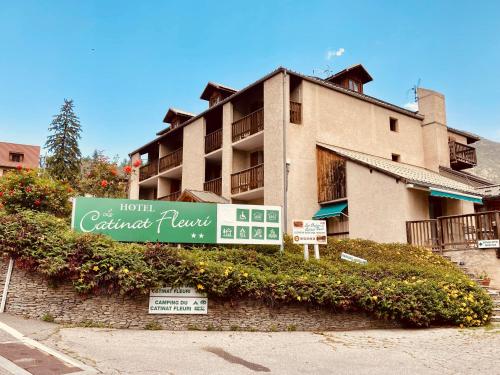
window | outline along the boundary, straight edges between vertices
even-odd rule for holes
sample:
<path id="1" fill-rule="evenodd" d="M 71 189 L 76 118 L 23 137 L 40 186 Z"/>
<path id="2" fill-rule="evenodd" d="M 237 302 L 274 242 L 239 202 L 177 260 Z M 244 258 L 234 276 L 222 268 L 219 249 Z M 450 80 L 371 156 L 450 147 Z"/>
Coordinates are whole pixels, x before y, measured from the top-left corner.
<path id="1" fill-rule="evenodd" d="M 263 151 L 256 151 L 250 153 L 250 167 L 253 167 L 261 164 L 264 163 L 264 155 Z"/>
<path id="2" fill-rule="evenodd" d="M 390 130 L 394 132 L 398 132 L 399 130 L 398 124 L 398 120 L 394 118 L 390 118 Z"/>
<path id="3" fill-rule="evenodd" d="M 24 161 L 24 154 L 22 153 L 16 153 L 10 152 L 9 155 L 9 160 L 13 162 L 17 162 L 20 163 Z"/>
<path id="4" fill-rule="evenodd" d="M 351 79 L 349 79 L 348 82 L 348 88 L 351 90 L 355 91 L 360 92 L 360 86 L 358 82 Z"/>
<path id="5" fill-rule="evenodd" d="M 400 155 L 396 154 L 393 153 L 392 156 L 392 161 L 399 162 L 400 160 Z"/>

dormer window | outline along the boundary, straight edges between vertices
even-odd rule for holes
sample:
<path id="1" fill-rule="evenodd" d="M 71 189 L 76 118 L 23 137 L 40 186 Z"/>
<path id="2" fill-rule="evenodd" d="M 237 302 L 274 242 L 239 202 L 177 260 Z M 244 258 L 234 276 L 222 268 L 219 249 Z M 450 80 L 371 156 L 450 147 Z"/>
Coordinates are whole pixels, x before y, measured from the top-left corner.
<path id="1" fill-rule="evenodd" d="M 372 78 L 360 63 L 345 69 L 325 79 L 325 81 L 341 86 L 345 88 L 359 93 L 363 93 L 363 85 L 373 80 Z"/>
<path id="2" fill-rule="evenodd" d="M 348 82 L 348 88 L 351 90 L 355 91 L 360 92 L 360 86 L 359 82 L 355 81 L 356 80 L 349 79 Z"/>
<path id="3" fill-rule="evenodd" d="M 214 82 L 209 82 L 202 93 L 200 98 L 204 100 L 209 100 L 209 108 L 217 104 L 223 100 L 234 94 L 237 90 L 228 87 Z"/>
<path id="4" fill-rule="evenodd" d="M 24 155 L 25 154 L 21 153 L 10 152 L 9 155 L 9 160 L 12 162 L 22 163 L 24 160 Z"/>

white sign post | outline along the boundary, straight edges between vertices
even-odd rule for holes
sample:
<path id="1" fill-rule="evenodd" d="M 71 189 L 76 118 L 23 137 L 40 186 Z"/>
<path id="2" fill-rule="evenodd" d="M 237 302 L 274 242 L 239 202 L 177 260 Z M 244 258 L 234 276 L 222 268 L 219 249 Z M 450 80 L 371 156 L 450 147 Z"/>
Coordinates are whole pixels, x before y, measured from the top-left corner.
<path id="1" fill-rule="evenodd" d="M 327 244 L 327 230 L 326 221 L 322 220 L 293 220 L 292 236 L 294 244 L 304 244 L 304 259 L 309 260 L 309 250 L 308 245 L 310 244 L 314 245 L 314 254 L 316 259 L 320 259 L 319 248 L 319 244 Z"/>
<path id="2" fill-rule="evenodd" d="M 491 240 L 479 240 L 478 243 L 478 248 L 483 249 L 500 248 L 500 240 L 498 239 L 495 239 Z"/>
<path id="3" fill-rule="evenodd" d="M 169 287 L 156 289 L 150 291 L 149 308 L 149 314 L 207 314 L 208 310 L 208 299 L 206 294 L 197 292 L 196 288 L 190 287 L 168 288 Z"/>

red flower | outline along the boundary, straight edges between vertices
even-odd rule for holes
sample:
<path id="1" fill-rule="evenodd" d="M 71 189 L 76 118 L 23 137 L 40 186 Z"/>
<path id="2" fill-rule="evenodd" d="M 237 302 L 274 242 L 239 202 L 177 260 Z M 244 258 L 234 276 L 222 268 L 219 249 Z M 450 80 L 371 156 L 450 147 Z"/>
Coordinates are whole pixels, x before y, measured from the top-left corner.
<path id="1" fill-rule="evenodd" d="M 36 199 L 34 203 L 35 205 L 36 206 L 40 206 L 41 202 L 38 198 L 37 201 Z"/>
<path id="2" fill-rule="evenodd" d="M 128 165 L 124 167 L 123 170 L 126 174 L 130 174 L 132 171 L 132 167 L 129 165 Z"/>
<path id="3" fill-rule="evenodd" d="M 16 169 L 19 171 L 22 170 L 22 166 L 21 165 L 17 165 Z"/>
<path id="4" fill-rule="evenodd" d="M 31 188 L 29 187 L 28 187 L 24 190 L 29 193 L 30 191 L 31 193 Z"/>
<path id="5" fill-rule="evenodd" d="M 74 190 L 70 187 L 68 187 L 67 191 L 69 192 L 67 193 L 72 193 L 73 191 Z"/>
<path id="6" fill-rule="evenodd" d="M 2 197 L 4 193 L 0 191 L 0 197 Z"/>
<path id="7" fill-rule="evenodd" d="M 102 180 L 101 182 L 101 186 L 105 188 L 106 186 L 107 188 L 108 182 L 106 180 Z"/>
<path id="8" fill-rule="evenodd" d="M 133 166 L 137 168 L 138 167 L 142 164 L 142 161 L 139 159 L 140 160 L 136 160 L 133 164 Z"/>
<path id="9" fill-rule="evenodd" d="M 111 172 L 112 175 L 116 176 L 118 173 L 116 169 L 112 169 Z"/>

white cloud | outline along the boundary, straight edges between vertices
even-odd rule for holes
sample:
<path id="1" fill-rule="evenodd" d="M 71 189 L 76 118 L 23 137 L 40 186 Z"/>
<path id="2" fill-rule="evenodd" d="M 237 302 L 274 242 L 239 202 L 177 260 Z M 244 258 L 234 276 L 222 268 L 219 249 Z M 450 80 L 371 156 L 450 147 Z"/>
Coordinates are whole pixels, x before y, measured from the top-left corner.
<path id="1" fill-rule="evenodd" d="M 416 102 L 409 102 L 405 104 L 404 107 L 405 108 L 412 111 L 418 111 L 418 103 Z"/>
<path id="2" fill-rule="evenodd" d="M 336 50 L 328 50 L 326 53 L 326 60 L 330 60 L 335 57 L 339 57 L 343 55 L 345 51 L 345 49 L 344 48 L 340 48 Z"/>

